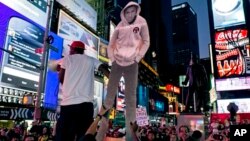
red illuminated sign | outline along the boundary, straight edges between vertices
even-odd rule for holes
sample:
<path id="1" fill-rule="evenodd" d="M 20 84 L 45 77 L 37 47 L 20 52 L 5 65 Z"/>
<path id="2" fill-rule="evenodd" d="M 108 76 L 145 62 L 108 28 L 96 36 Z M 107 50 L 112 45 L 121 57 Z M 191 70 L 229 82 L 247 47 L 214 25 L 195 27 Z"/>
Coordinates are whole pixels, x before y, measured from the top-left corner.
<path id="1" fill-rule="evenodd" d="M 175 86 L 171 84 L 167 84 L 165 87 L 166 91 L 169 92 L 173 92 L 177 94 L 180 94 L 180 88 Z"/>
<path id="2" fill-rule="evenodd" d="M 172 84 L 167 84 L 166 87 L 166 91 L 173 91 L 174 87 Z"/>
<path id="3" fill-rule="evenodd" d="M 249 44 L 248 31 L 245 29 L 238 29 L 234 30 L 228 30 L 220 31 L 216 32 L 215 37 L 215 51 L 216 59 L 215 57 L 217 72 L 217 78 L 221 78 L 236 77 L 248 75 L 250 74 L 250 67 Z"/>

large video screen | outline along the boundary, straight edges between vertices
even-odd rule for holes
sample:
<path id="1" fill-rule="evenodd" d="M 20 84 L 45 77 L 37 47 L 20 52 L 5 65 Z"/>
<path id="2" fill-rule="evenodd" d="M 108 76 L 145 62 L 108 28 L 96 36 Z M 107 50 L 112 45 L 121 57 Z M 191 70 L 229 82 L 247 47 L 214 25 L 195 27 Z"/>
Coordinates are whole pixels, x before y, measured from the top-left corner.
<path id="1" fill-rule="evenodd" d="M 14 10 L 19 13 L 23 15 L 36 23 L 44 27 L 46 27 L 47 19 L 48 8 L 47 5 L 47 0 L 12 0 L 0 0 L 0 2 Z"/>
<path id="2" fill-rule="evenodd" d="M 0 2 L 0 7 L 1 11 L 5 11 L 0 14 L 0 47 L 7 50 L 11 52 L 16 55 L 10 54 L 2 51 L 0 52 L 1 56 L 1 85 L 10 87 L 33 91 L 37 91 L 38 86 L 39 76 L 40 70 L 31 64 L 39 66 L 41 65 L 41 60 L 42 54 L 35 53 L 35 49 L 43 47 L 44 28 L 35 23 L 26 17 L 17 12 L 12 9 L 1 3 Z M 48 71 L 47 76 L 46 88 L 45 93 L 45 99 L 44 104 L 49 107 L 53 106 L 57 104 L 58 78 L 57 73 Z M 50 54 L 50 59 L 57 59 L 61 58 L 62 48 L 62 44 L 63 40 L 55 34 L 50 33 L 55 39 L 52 45 L 58 49 L 58 53 L 51 51 Z M 27 61 L 25 61 L 17 57 L 16 54 L 20 57 Z M 51 97 L 52 96 L 57 99 L 55 100 Z"/>
<path id="3" fill-rule="evenodd" d="M 72 42 L 73 41 L 78 40 L 82 41 L 85 45 L 85 54 L 95 58 L 99 57 L 98 56 L 99 38 L 95 35 L 89 31 L 83 26 L 67 14 L 61 10 L 60 11 L 60 12 L 58 24 L 58 29 L 57 34 L 63 38 L 64 38 L 63 49 L 63 56 L 68 55 L 69 53 L 69 46 Z"/>
<path id="4" fill-rule="evenodd" d="M 212 7 L 214 23 L 214 28 L 216 29 L 220 28 L 231 27 L 237 25 L 245 24 L 245 16 L 243 6 L 243 1 L 241 0 L 211 0 L 212 2 Z"/>
<path id="5" fill-rule="evenodd" d="M 41 66 L 41 54 L 36 54 L 35 51 L 36 48 L 43 48 L 43 39 L 44 33 L 43 29 L 27 21 L 17 17 L 11 17 L 8 24 L 7 35 L 5 39 L 5 43 L 4 48 L 9 51 L 23 58 L 28 61 L 26 62 L 16 56 L 8 53 L 4 53 L 3 57 L 2 68 L 1 82 L 11 84 L 15 83 L 22 88 L 27 88 L 31 90 L 35 91 L 38 87 L 39 76 L 40 70 L 34 66 L 28 63 L 29 62 L 33 63 L 37 66 Z"/>
<path id="6" fill-rule="evenodd" d="M 59 3 L 65 7 L 70 11 L 81 21 L 83 21 L 95 30 L 96 30 L 97 26 L 97 13 L 94 9 L 94 8 L 90 6 L 86 0 L 55 0 Z"/>
<path id="7" fill-rule="evenodd" d="M 58 101 L 59 83 L 58 73 L 50 70 L 49 68 L 47 71 L 46 83 L 45 88 L 45 93 L 43 105 L 46 109 L 47 108 L 55 110 L 57 106 L 58 102 L 56 101 Z M 50 45 L 58 49 L 58 52 L 53 51 L 51 50 L 49 55 L 49 59 L 57 60 L 61 58 L 62 54 L 63 39 L 55 34 L 53 33 L 48 34 L 54 37 L 54 42 Z"/>
<path id="8" fill-rule="evenodd" d="M 137 101 L 138 105 L 146 107 L 148 111 L 149 104 L 148 100 L 145 99 L 149 99 L 149 91 L 147 87 L 142 85 L 142 84 L 139 83 L 137 89 Z"/>
<path id="9" fill-rule="evenodd" d="M 225 99 L 217 100 L 218 113 L 231 113 L 227 110 L 227 106 L 231 103 L 235 103 L 238 107 L 238 109 L 239 109 L 237 113 L 249 113 L 250 111 L 250 101 L 249 103 L 250 99 L 248 98 L 244 98 L 246 99 Z"/>
<path id="10" fill-rule="evenodd" d="M 227 78 L 249 76 L 250 74 L 250 56 L 249 51 L 250 53 L 249 42 L 248 33 L 247 29 L 243 28 L 241 29 L 233 29 L 229 30 L 219 31 L 215 33 L 215 48 L 214 48 L 216 59 L 215 57 L 215 62 L 216 66 L 215 69 L 216 75 L 215 75 L 217 79 L 220 78 Z"/>

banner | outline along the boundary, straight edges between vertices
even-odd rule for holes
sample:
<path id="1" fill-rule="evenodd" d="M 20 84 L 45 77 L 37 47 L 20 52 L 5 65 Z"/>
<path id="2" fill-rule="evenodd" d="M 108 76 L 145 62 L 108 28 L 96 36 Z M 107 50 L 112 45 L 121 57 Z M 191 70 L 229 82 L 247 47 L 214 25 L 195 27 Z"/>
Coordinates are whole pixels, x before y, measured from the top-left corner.
<path id="1" fill-rule="evenodd" d="M 31 120 L 33 119 L 34 109 L 24 108 L 0 108 L 0 119 L 3 120 L 9 120 L 24 119 L 26 120 L 31 119 Z M 55 121 L 59 118 L 59 114 L 51 111 L 46 110 L 42 110 L 41 117 L 43 121 L 47 120 L 51 121 Z"/>
<path id="2" fill-rule="evenodd" d="M 0 108 L 0 119 L 7 120 L 23 119 L 32 119 L 33 117 L 33 111 L 29 110 L 31 109 L 23 108 Z"/>
<path id="3" fill-rule="evenodd" d="M 148 119 L 146 107 L 140 107 L 136 109 L 136 119 L 138 126 L 145 126 L 149 124 L 148 121 Z"/>

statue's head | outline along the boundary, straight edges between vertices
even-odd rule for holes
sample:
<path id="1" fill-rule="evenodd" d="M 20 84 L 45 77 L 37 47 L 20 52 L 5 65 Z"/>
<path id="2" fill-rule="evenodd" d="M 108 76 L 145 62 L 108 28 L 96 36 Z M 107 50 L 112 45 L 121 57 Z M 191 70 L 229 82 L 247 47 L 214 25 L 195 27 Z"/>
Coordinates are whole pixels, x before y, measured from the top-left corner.
<path id="1" fill-rule="evenodd" d="M 198 57 L 196 55 L 192 54 L 191 53 L 191 57 L 190 60 L 189 65 L 197 64 L 198 62 Z"/>

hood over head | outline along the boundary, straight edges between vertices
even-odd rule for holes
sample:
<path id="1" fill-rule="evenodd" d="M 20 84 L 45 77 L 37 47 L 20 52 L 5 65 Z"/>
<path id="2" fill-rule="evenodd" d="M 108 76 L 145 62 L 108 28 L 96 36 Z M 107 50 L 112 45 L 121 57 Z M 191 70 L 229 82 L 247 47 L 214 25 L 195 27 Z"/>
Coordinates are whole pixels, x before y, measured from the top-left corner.
<path id="1" fill-rule="evenodd" d="M 139 4 L 135 2 L 132 1 L 128 3 L 122 10 L 120 14 L 121 20 L 124 22 L 128 23 L 126 19 L 125 20 L 125 16 L 124 13 L 125 9 L 129 8 L 127 7 L 136 6 L 137 8 L 137 10 L 136 19 L 137 17 L 141 11 L 141 8 Z"/>

